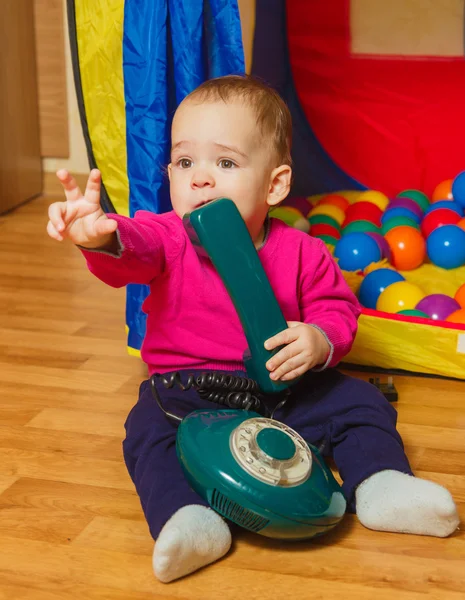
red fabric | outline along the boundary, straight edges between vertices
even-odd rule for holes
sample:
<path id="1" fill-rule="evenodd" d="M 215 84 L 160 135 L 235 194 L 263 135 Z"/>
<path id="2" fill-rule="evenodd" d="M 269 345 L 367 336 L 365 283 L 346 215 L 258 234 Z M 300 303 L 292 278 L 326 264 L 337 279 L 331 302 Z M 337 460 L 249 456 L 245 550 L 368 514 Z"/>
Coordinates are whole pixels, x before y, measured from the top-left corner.
<path id="1" fill-rule="evenodd" d="M 316 0 L 287 0 L 287 30 L 291 67 L 298 96 L 309 123 L 320 143 L 337 165 L 349 175 L 368 187 L 382 191 L 392 197 L 405 188 L 417 188 L 430 195 L 439 182 L 454 177 L 465 168 L 465 60 L 461 58 L 355 56 L 350 53 L 350 0 L 333 0 L 327 3 Z"/>

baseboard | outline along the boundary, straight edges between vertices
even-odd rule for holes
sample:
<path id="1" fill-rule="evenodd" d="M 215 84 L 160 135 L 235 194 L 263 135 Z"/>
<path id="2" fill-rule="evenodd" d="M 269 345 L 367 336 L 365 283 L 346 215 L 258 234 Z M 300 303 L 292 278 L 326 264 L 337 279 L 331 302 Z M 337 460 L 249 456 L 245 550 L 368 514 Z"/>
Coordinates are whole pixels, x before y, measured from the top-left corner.
<path id="1" fill-rule="evenodd" d="M 43 174 L 43 195 L 50 196 L 63 196 L 63 189 L 59 181 L 56 176 L 55 172 L 51 172 L 45 171 Z M 88 174 L 83 173 L 72 173 L 82 191 L 84 192 L 86 186 Z"/>

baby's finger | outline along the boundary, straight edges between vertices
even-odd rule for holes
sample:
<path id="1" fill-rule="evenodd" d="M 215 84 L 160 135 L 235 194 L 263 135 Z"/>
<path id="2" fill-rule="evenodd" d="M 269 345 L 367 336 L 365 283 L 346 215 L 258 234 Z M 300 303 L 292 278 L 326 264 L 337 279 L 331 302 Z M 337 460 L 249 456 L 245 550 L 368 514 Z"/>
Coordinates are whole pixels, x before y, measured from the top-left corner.
<path id="1" fill-rule="evenodd" d="M 57 231 L 61 231 L 65 229 L 64 217 L 66 213 L 66 202 L 55 202 L 49 206 L 48 213 L 49 218 L 52 223 L 54 227 Z"/>
<path id="2" fill-rule="evenodd" d="M 100 204 L 101 184 L 101 174 L 98 169 L 94 169 L 90 172 L 85 191 L 85 196 L 88 201 L 94 204 Z"/>
<path id="3" fill-rule="evenodd" d="M 288 360 L 297 355 L 302 351 L 294 345 L 296 344 L 288 344 L 268 360 L 266 364 L 266 368 L 271 371 L 275 371 L 279 367 Z"/>
<path id="4" fill-rule="evenodd" d="M 99 219 L 95 222 L 95 235 L 100 236 L 108 235 L 116 231 L 118 224 L 116 220 L 104 217 Z"/>
<path id="5" fill-rule="evenodd" d="M 271 372 L 270 376 L 272 380 L 277 380 L 282 379 L 288 374 L 295 370 L 301 369 L 305 364 L 305 360 L 302 354 L 293 357 L 281 364 L 279 368 Z"/>
<path id="6" fill-rule="evenodd" d="M 296 328 L 288 328 L 274 336 L 265 341 L 265 349 L 270 350 L 283 345 L 288 344 L 296 340 L 299 336 L 299 330 Z"/>
<path id="7" fill-rule="evenodd" d="M 72 202 L 77 200 L 82 197 L 82 193 L 76 181 L 72 175 L 71 175 L 66 169 L 58 170 L 56 174 L 65 192 L 66 197 L 68 201 Z"/>
<path id="8" fill-rule="evenodd" d="M 307 371 L 309 367 L 306 365 L 301 365 L 301 366 L 293 370 L 288 372 L 284 375 L 281 378 L 282 381 L 290 381 L 302 375 Z"/>
<path id="9" fill-rule="evenodd" d="M 49 221 L 47 225 L 47 232 L 51 238 L 52 238 L 58 241 L 63 241 L 63 237 L 55 228 L 51 221 Z"/>

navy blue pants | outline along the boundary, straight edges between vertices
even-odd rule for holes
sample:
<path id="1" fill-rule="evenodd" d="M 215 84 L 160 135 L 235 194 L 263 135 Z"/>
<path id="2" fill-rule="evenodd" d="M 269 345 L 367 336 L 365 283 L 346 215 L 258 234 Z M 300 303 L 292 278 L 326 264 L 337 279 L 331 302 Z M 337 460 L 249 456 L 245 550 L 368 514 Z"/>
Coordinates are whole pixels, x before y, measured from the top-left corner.
<path id="1" fill-rule="evenodd" d="M 396 429 L 397 412 L 374 385 L 331 369 L 318 373 L 310 372 L 299 382 L 285 405 L 277 410 L 273 417 L 294 429 L 309 443 L 319 447 L 323 445 L 323 455 L 333 457 L 343 481 L 343 491 L 348 503 L 348 510 L 355 513 L 355 491 L 358 485 L 371 475 L 387 468 L 412 474 L 403 446 L 402 440 Z M 152 537 L 156 539 L 167 520 L 181 507 L 191 504 L 208 504 L 189 487 L 177 458 L 175 447 L 177 423 L 164 415 L 153 397 L 149 380 L 141 383 L 139 400 L 129 414 L 125 425 L 126 437 L 123 443 L 124 458 L 130 475 L 135 485 Z M 196 390 L 182 391 L 177 388 L 166 389 L 159 380 L 157 387 L 165 408 L 181 417 L 196 409 L 217 409 L 219 405 L 200 399 Z M 271 408 L 276 400 L 269 398 Z M 243 371 L 234 374 L 246 376 Z M 200 371 L 192 371 L 196 376 Z M 183 381 L 188 376 L 185 371 Z"/>

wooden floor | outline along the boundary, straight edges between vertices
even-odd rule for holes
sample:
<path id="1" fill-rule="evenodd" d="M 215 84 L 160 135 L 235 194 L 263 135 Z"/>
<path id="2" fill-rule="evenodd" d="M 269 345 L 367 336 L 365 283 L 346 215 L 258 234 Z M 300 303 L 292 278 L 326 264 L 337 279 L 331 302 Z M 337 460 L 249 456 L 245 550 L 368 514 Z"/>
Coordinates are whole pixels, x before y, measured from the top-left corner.
<path id="1" fill-rule="evenodd" d="M 107 288 L 89 274 L 77 249 L 48 239 L 45 232 L 47 201 L 41 198 L 0 219 L 0 600 L 59 600 L 238 599 L 280 600 L 289 595 L 304 599 L 420 600 L 426 597 L 441 600 L 465 598 L 465 537 L 462 531 L 447 539 L 381 533 L 366 530 L 350 515 L 337 530 L 319 541 L 287 545 L 242 532 L 229 555 L 221 562 L 168 586 L 156 582 L 151 570 L 152 543 L 137 498 L 122 460 L 121 445 L 124 419 L 137 397 L 138 385 L 146 372 L 138 359 L 127 356 L 124 327 L 124 291 Z M 399 424 L 413 466 L 418 475 L 446 485 L 458 501 L 461 517 L 465 518 L 465 383 L 397 376 Z"/>

